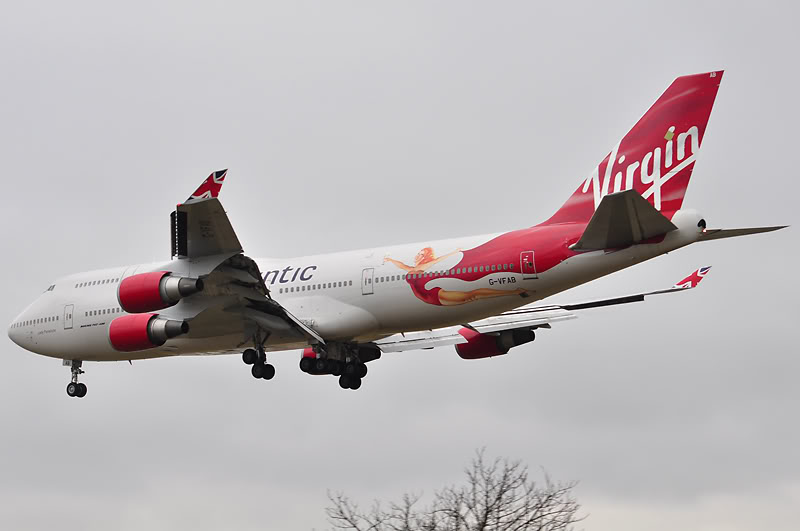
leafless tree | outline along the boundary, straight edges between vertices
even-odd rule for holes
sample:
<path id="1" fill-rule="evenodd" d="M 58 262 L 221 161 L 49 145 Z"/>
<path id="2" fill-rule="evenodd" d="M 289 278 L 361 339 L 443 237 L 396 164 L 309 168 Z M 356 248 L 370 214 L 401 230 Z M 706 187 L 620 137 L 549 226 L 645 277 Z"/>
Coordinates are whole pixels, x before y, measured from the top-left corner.
<path id="1" fill-rule="evenodd" d="M 385 506 L 376 500 L 368 510 L 362 511 L 357 504 L 341 493 L 328 495 L 331 505 L 326 509 L 329 522 L 335 529 L 358 531 L 571 531 L 574 524 L 583 519 L 576 514 L 580 507 L 571 494 L 577 483 L 555 483 L 546 475 L 541 486 L 529 478 L 528 467 L 520 462 L 497 458 L 488 462 L 484 450 L 478 450 L 469 467 L 465 468 L 465 484 L 449 486 L 434 493 L 431 504 L 420 508 L 421 495 L 405 494 L 399 502 L 392 502 Z"/>

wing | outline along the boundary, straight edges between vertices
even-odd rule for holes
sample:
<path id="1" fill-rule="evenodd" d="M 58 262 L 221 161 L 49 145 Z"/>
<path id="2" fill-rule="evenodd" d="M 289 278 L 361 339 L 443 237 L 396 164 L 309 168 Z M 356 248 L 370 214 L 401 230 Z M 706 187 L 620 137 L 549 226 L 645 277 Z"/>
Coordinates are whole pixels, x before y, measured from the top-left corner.
<path id="1" fill-rule="evenodd" d="M 242 246 L 218 198 L 228 170 L 212 172 L 184 203 L 178 205 L 171 216 L 172 260 L 168 266 L 159 268 L 203 279 L 204 291 L 182 300 L 163 314 L 191 322 L 188 337 L 209 337 L 230 334 L 242 334 L 243 343 L 257 337 L 262 339 L 274 335 L 296 340 L 324 343 L 323 339 L 313 330 L 272 299 L 256 262 L 244 254 Z"/>
<path id="2" fill-rule="evenodd" d="M 557 305 L 530 305 L 474 322 L 452 327 L 394 335 L 374 342 L 383 352 L 399 352 L 408 350 L 432 348 L 442 346 L 466 344 L 475 334 L 486 335 L 496 335 L 507 330 L 534 330 L 540 328 L 551 328 L 552 323 L 573 319 L 578 316 L 573 312 L 588 309 L 644 301 L 647 296 L 685 291 L 698 286 L 701 281 L 710 271 L 710 267 L 701 267 L 688 276 L 669 288 L 655 291 L 573 304 Z"/>
<path id="3" fill-rule="evenodd" d="M 172 257 L 195 259 L 207 256 L 241 253 L 243 249 L 218 198 L 222 186 L 228 170 L 220 170 L 211 174 L 183 204 L 179 204 L 171 216 Z"/>

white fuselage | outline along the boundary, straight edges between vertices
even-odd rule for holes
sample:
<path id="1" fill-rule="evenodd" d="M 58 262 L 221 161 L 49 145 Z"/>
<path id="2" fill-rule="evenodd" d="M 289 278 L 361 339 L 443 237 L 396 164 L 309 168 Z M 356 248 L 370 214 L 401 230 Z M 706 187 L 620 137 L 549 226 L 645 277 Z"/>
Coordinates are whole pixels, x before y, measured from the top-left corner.
<path id="1" fill-rule="evenodd" d="M 491 235 L 283 259 L 256 259 L 271 297 L 327 340 L 367 342 L 398 333 L 467 323 L 522 306 L 697 241 L 699 214 L 685 210 L 677 213 L 671 221 L 680 229 L 667 234 L 661 242 L 636 245 L 617 251 L 595 251 L 572 255 L 547 270 L 533 274 L 522 270 L 519 260 L 504 264 L 486 263 L 486 274 L 475 280 L 465 279 L 453 271 L 461 256 L 460 249 L 468 249 L 495 237 Z M 125 314 L 118 301 L 117 290 L 120 280 L 133 274 L 168 269 L 168 262 L 90 271 L 60 278 L 13 321 L 8 332 L 12 340 L 27 350 L 55 358 L 106 361 L 150 358 L 176 355 L 238 353 L 246 339 L 240 331 L 215 334 L 212 323 L 205 327 L 193 325 L 189 335 L 169 340 L 164 346 L 135 352 L 118 352 L 110 345 L 108 329 L 111 321 Z M 454 305 L 430 304 L 413 292 L 404 276 L 409 274 L 387 258 L 403 257 L 408 262 L 423 248 L 457 250 L 427 270 L 430 277 L 422 280 L 427 294 L 438 288 L 452 292 L 464 293 L 485 290 L 525 290 L 525 297 L 517 294 L 487 298 Z M 308 346 L 307 338 L 293 332 L 272 335 L 266 345 L 267 350 L 285 350 Z M 198 293 L 159 313 L 168 317 L 171 311 L 195 299 L 203 300 Z"/>

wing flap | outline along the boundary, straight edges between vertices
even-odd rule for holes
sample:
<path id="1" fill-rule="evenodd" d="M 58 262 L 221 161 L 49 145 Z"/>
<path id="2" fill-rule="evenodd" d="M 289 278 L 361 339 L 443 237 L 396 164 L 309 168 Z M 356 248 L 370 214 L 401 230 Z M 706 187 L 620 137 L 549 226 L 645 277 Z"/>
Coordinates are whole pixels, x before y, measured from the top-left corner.
<path id="1" fill-rule="evenodd" d="M 468 327 L 480 333 L 490 333 L 519 328 L 531 328 L 543 326 L 552 323 L 576 318 L 577 316 L 563 307 L 556 308 L 550 307 L 543 308 L 539 307 L 532 307 L 526 310 L 524 307 L 512 313 L 506 313 L 478 321 L 469 324 Z"/>
<path id="2" fill-rule="evenodd" d="M 427 349 L 444 346 L 466 343 L 466 339 L 458 333 L 458 327 L 450 327 L 440 329 L 397 334 L 388 337 L 374 342 L 382 352 L 400 352 L 410 350 Z"/>

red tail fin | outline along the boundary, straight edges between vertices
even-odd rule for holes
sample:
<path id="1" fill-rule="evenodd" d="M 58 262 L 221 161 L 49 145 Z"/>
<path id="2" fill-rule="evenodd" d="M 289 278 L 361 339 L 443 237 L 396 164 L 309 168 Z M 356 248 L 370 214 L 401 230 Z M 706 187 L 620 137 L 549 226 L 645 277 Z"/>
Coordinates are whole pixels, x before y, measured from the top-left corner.
<path id="1" fill-rule="evenodd" d="M 554 216 L 545 224 L 588 221 L 605 195 L 633 188 L 669 219 L 680 209 L 692 172 L 696 156 L 702 144 L 707 124 L 723 73 L 718 71 L 677 78 L 633 127 L 601 162 Z"/>

